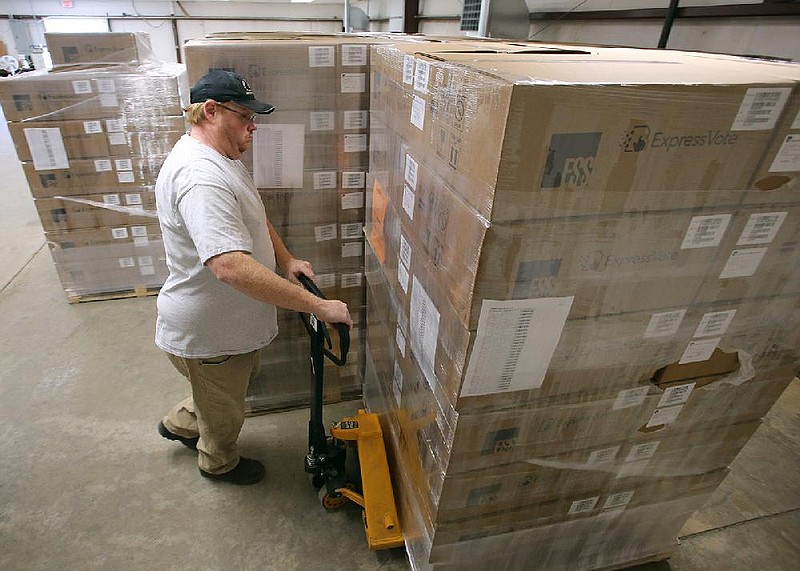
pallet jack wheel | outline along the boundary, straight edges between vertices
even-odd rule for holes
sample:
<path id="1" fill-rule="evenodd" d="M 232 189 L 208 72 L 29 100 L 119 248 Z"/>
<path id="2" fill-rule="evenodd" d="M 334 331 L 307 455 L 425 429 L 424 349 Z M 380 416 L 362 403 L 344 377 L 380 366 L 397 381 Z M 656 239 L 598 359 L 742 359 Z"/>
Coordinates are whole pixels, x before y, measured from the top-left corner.
<path id="1" fill-rule="evenodd" d="M 326 487 L 321 487 L 318 492 L 318 497 L 320 500 L 322 505 L 326 510 L 331 511 L 339 509 L 348 503 L 348 499 L 343 495 L 333 495 L 328 493 Z M 348 482 L 344 486 L 350 489 L 354 489 L 354 485 Z"/>

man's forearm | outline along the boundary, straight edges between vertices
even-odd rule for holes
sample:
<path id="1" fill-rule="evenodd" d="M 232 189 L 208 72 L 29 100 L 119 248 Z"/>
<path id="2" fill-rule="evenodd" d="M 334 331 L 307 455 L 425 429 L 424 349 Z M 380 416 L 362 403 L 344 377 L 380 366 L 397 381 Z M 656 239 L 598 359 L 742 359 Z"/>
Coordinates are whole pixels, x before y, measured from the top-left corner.
<path id="1" fill-rule="evenodd" d="M 320 299 L 300 287 L 293 284 L 253 259 L 250 255 L 243 252 L 227 252 L 208 260 L 207 265 L 218 279 L 254 299 L 291 310 L 317 313 L 320 308 Z"/>

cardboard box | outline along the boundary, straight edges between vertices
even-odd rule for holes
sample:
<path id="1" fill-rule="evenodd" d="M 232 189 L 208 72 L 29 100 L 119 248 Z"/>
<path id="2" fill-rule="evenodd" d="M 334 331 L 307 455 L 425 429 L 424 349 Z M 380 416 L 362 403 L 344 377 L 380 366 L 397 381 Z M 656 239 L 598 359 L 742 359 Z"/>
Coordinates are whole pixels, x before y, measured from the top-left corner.
<path id="1" fill-rule="evenodd" d="M 45 33 L 45 41 L 53 62 L 54 66 L 59 66 L 77 64 L 101 64 L 118 63 L 137 64 L 153 58 L 149 34 L 142 32 L 107 32 L 105 33 Z"/>
<path id="2" fill-rule="evenodd" d="M 63 195 L 77 195 L 110 192 L 123 189 L 153 189 L 158 173 L 166 155 L 152 155 L 145 157 L 137 156 L 94 159 L 77 159 L 69 160 L 68 168 L 57 169 L 37 170 L 33 162 L 23 162 L 22 167 L 33 196 L 39 198 Z"/>
<path id="3" fill-rule="evenodd" d="M 693 303 L 750 298 L 800 292 L 800 267 L 798 247 L 800 208 L 757 207 L 724 211 L 666 211 L 593 217 L 572 217 L 487 226 L 459 204 L 454 193 L 440 186 L 416 192 L 413 219 L 407 211 L 408 201 L 401 203 L 377 183 L 372 188 L 372 211 L 366 232 L 389 276 L 402 270 L 404 280 L 418 282 L 438 308 L 448 303 L 470 329 L 475 329 L 483 299 L 500 300 L 574 296 L 570 317 L 581 317 L 679 306 Z"/>
<path id="4" fill-rule="evenodd" d="M 166 264 L 166 258 L 161 240 L 153 240 L 146 246 L 138 246 L 128 243 L 67 248 L 60 248 L 51 243 L 51 253 L 54 260 L 56 269 L 65 291 L 73 295 L 88 295 L 102 293 L 133 290 L 139 288 L 157 288 L 163 284 L 169 273 Z"/>
<path id="5" fill-rule="evenodd" d="M 123 193 L 117 192 L 103 195 L 91 195 L 56 198 L 38 198 L 34 200 L 43 229 L 47 232 L 57 232 L 90 228 L 154 224 L 157 218 L 154 192 L 141 192 Z"/>
<path id="6" fill-rule="evenodd" d="M 146 224 L 136 225 L 125 225 L 77 230 L 70 230 L 55 232 L 46 232 L 45 237 L 47 242 L 50 246 L 52 251 L 76 248 L 98 247 L 122 244 L 131 244 L 139 248 L 149 247 L 153 241 L 161 241 L 161 230 L 157 221 Z"/>
<path id="7" fill-rule="evenodd" d="M 688 53 L 672 52 L 656 65 L 636 50 L 588 47 L 581 53 L 495 53 L 458 51 L 425 53 L 425 45 L 400 45 L 374 47 L 373 67 L 382 84 L 373 91 L 373 108 L 383 115 L 386 126 L 408 144 L 420 163 L 430 165 L 484 217 L 495 222 L 587 213 L 630 212 L 663 208 L 712 207 L 738 205 L 772 140 L 774 128 L 791 109 L 788 102 L 798 87 L 798 73 L 777 72 L 748 60 L 734 60 L 718 68 Z M 404 83 L 397 53 L 413 56 L 413 81 Z M 759 108 L 761 97 L 773 98 L 767 108 Z M 765 192 L 757 192 L 761 200 L 769 201 Z M 766 111 L 764 121 L 757 111 Z"/>
<path id="8" fill-rule="evenodd" d="M 257 97 L 274 105 L 278 111 L 335 109 L 351 111 L 369 110 L 369 45 L 380 40 L 375 39 L 319 34 L 260 34 L 233 38 L 215 38 L 188 41 L 185 47 L 188 77 L 191 85 L 211 69 L 231 69 L 240 74 L 253 88 Z"/>
<path id="9" fill-rule="evenodd" d="M 158 67 L 143 69 L 126 68 L 122 71 L 113 68 L 51 73 L 36 71 L 9 78 L 0 83 L 0 99 L 7 121 L 35 120 L 40 121 L 91 120 L 124 117 L 129 121 L 139 118 L 150 119 L 162 116 L 181 115 L 183 100 L 187 91 L 185 75 L 181 66 L 164 64 Z"/>
<path id="10" fill-rule="evenodd" d="M 33 163 L 34 171 L 45 171 L 70 169 L 70 159 L 106 159 L 110 157 L 126 158 L 139 155 L 165 155 L 185 132 L 184 119 L 180 116 L 164 116 L 145 123 L 129 122 L 123 119 L 108 120 L 36 121 L 7 124 L 20 161 Z"/>

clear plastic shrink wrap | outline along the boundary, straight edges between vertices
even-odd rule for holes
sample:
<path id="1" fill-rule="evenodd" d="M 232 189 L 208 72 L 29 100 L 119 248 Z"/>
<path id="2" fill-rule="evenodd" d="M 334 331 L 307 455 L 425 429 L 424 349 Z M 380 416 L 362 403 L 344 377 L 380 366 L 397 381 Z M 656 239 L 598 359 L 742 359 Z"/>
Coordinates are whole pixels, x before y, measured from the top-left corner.
<path id="1" fill-rule="evenodd" d="M 410 558 L 415 569 L 589 570 L 665 559 L 676 548 L 678 531 L 724 479 L 729 465 L 800 367 L 800 202 L 797 191 L 800 174 L 800 69 L 797 65 L 756 63 L 732 57 L 619 48 L 442 41 L 373 46 L 371 88 L 371 152 L 366 229 L 367 326 L 365 400 L 384 419 Z"/>

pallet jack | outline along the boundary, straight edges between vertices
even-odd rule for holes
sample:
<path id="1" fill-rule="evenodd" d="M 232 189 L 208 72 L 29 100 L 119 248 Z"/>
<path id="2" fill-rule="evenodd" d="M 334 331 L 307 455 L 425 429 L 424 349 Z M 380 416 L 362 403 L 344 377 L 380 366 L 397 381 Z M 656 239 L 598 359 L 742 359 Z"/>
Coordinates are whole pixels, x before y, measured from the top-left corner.
<path id="1" fill-rule="evenodd" d="M 392 488 L 383 435 L 378 416 L 360 409 L 355 416 L 345 418 L 332 424 L 330 437 L 326 433 L 322 414 L 323 403 L 324 363 L 325 357 L 338 366 L 345 366 L 350 343 L 349 330 L 345 324 L 334 324 L 338 334 L 339 356 L 332 352 L 332 342 L 325 323 L 312 314 L 299 313 L 311 340 L 311 402 L 308 435 L 308 451 L 303 465 L 326 511 L 341 508 L 350 500 L 362 507 L 362 519 L 369 548 L 375 550 L 399 547 L 404 544 Z M 302 273 L 298 279 L 308 291 L 325 300 L 325 297 L 313 281 Z"/>

